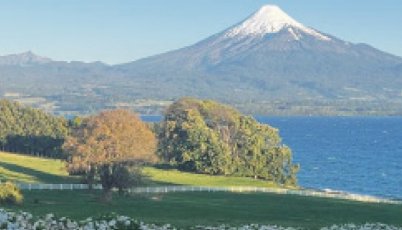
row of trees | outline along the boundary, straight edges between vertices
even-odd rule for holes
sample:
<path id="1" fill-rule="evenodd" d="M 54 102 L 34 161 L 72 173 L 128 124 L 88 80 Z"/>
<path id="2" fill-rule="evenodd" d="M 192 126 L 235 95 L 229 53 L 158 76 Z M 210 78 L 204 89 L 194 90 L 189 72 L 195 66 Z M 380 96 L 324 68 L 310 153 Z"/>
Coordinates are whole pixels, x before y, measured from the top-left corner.
<path id="1" fill-rule="evenodd" d="M 61 147 L 64 141 L 64 139 L 68 134 L 68 128 L 67 121 L 64 119 L 50 115 L 40 110 L 22 106 L 15 102 L 11 102 L 7 100 L 0 100 L 0 149 L 6 151 L 15 152 L 19 152 L 27 154 L 39 154 L 51 157 L 61 158 Z"/>
<path id="2" fill-rule="evenodd" d="M 77 118 L 68 122 L 61 118 L 53 117 L 38 110 L 22 107 L 15 103 L 1 101 L 0 108 L 0 144 L 4 147 L 13 147 L 15 151 L 28 152 L 39 152 L 52 156 L 60 156 L 61 146 L 68 163 L 68 169 L 71 174 L 79 174 L 84 175 L 88 183 L 101 182 L 105 191 L 105 197 L 110 199 L 110 192 L 112 188 L 118 188 L 121 192 L 125 188 L 139 183 L 141 176 L 141 165 L 160 161 L 174 165 L 182 170 L 215 175 L 232 175 L 258 178 L 273 181 L 279 184 L 296 184 L 296 173 L 299 166 L 292 164 L 292 155 L 290 149 L 282 144 L 277 130 L 267 125 L 261 124 L 251 117 L 242 115 L 232 108 L 212 101 L 205 101 L 189 98 L 184 98 L 172 104 L 167 110 L 163 121 L 154 125 L 152 131 L 149 125 L 142 122 L 138 116 L 128 111 L 123 110 L 105 111 L 97 115 L 81 118 Z M 25 137 L 20 143 L 9 141 L 18 136 Z M 42 142 L 34 142 L 36 137 L 45 137 Z"/>

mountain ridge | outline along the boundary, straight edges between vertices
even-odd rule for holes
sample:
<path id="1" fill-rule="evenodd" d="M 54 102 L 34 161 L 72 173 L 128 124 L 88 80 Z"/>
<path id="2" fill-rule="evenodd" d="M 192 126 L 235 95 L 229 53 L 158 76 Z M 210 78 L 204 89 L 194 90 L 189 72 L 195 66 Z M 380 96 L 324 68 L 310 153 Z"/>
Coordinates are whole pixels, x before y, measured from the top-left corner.
<path id="1" fill-rule="evenodd" d="M 31 51 L 27 51 L 22 53 L 5 55 L 4 56 L 0 56 L 0 65 L 14 65 L 21 66 L 28 65 L 43 64 L 48 63 L 53 61 L 52 59 L 45 57 L 39 56 L 35 54 Z"/>
<path id="2" fill-rule="evenodd" d="M 326 105 L 330 104 L 338 109 L 343 109 L 348 104 L 354 104 L 370 112 L 370 108 L 365 104 L 388 104 L 402 103 L 402 92 L 400 88 L 402 84 L 402 58 L 379 50 L 367 44 L 357 44 L 345 41 L 327 33 L 305 26 L 292 18 L 276 6 L 264 6 L 248 18 L 222 31 L 192 45 L 135 61 L 116 65 L 107 65 L 103 63 L 57 62 L 52 61 L 42 64 L 22 66 L 0 66 L 0 81 L 6 81 L 11 87 L 0 84 L 0 93 L 20 91 L 32 96 L 43 96 L 55 101 L 56 105 L 66 110 L 77 110 L 72 101 L 77 102 L 85 106 L 91 106 L 96 110 L 113 107 L 118 104 L 141 100 L 162 101 L 171 101 L 183 96 L 191 96 L 219 100 L 226 103 L 248 107 L 251 102 L 257 107 L 270 101 L 274 104 L 279 102 L 298 106 L 304 102 Z M 17 83 L 22 81 L 29 82 L 25 88 L 18 87 Z M 339 101 L 346 103 L 339 107 Z"/>
<path id="3" fill-rule="evenodd" d="M 238 81 L 236 85 L 249 82 L 248 89 L 260 91 L 261 86 L 266 85 L 262 90 L 278 89 L 287 84 L 287 88 L 299 95 L 308 95 L 308 99 L 315 97 L 322 97 L 330 100 L 333 94 L 342 98 L 346 96 L 338 92 L 327 93 L 335 90 L 330 84 L 322 85 L 329 78 L 339 74 L 341 78 L 353 77 L 349 72 L 354 72 L 357 83 L 351 85 L 344 83 L 344 85 L 332 84 L 336 87 L 355 87 L 360 84 L 369 87 L 361 76 L 371 74 L 383 68 L 395 66 L 402 62 L 401 58 L 378 50 L 370 46 L 346 42 L 331 35 L 324 34 L 312 29 L 311 30 L 289 17 L 278 8 L 270 6 L 265 6 L 257 12 L 238 24 L 191 46 L 169 52 L 119 66 L 123 72 L 129 72 L 133 78 L 139 75 L 146 75 L 156 81 L 166 79 L 174 75 L 182 80 L 179 75 L 187 76 L 183 80 L 193 82 L 198 86 L 204 84 L 197 79 L 201 77 L 211 80 L 220 79 L 224 81 L 236 80 L 227 75 L 236 75 L 244 81 Z M 258 33 L 251 32 L 247 34 L 239 32 L 239 36 L 226 36 L 251 21 L 257 16 L 265 21 L 265 17 L 259 14 L 273 11 L 277 14 L 284 14 L 279 17 L 284 18 L 290 23 L 283 23 L 277 28 L 271 25 L 271 30 L 259 27 L 262 32 Z M 289 99 L 289 93 L 264 93 L 268 98 L 275 99 L 284 98 Z M 182 88 L 184 92 L 188 91 L 198 92 L 207 90 L 196 87 L 188 89 Z M 293 75 L 303 75 L 306 81 L 300 83 Z M 317 95 L 317 87 L 327 95 Z M 269 27 L 271 23 L 257 22 L 263 25 Z M 313 79 L 318 75 L 322 75 L 322 79 Z M 197 96 L 206 97 L 208 95 L 198 94 Z M 217 84 L 216 91 L 222 86 Z M 232 97 L 237 92 L 231 91 Z M 316 85 L 313 87 L 304 87 L 308 85 Z M 279 81 L 287 77 L 286 81 Z M 392 75 L 390 72 L 384 75 Z M 227 95 L 218 99 L 224 99 Z M 311 92 L 314 87 L 315 92 Z"/>

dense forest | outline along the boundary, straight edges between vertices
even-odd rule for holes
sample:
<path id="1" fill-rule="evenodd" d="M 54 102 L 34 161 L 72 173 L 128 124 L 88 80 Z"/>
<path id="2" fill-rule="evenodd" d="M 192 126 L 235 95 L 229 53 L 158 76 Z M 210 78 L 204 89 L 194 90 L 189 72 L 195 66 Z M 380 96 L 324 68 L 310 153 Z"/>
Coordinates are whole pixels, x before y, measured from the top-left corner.
<path id="1" fill-rule="evenodd" d="M 62 157 L 60 146 L 64 143 L 64 139 L 68 134 L 68 122 L 63 118 L 53 116 L 37 109 L 23 106 L 15 102 L 11 102 L 6 100 L 0 100 L 0 149 L 5 151 L 16 152 L 39 155 L 50 157 L 58 158 Z"/>

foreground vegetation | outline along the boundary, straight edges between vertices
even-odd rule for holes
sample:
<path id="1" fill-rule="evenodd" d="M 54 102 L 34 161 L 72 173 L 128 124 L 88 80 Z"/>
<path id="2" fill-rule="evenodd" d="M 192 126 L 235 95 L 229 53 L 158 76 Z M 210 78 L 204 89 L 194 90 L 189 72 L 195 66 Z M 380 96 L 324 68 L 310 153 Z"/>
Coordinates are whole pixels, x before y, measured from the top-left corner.
<path id="1" fill-rule="evenodd" d="M 21 204 L 23 200 L 23 197 L 20 190 L 15 184 L 8 182 L 4 183 L 1 183 L 0 186 L 0 204 Z"/>
<path id="2" fill-rule="evenodd" d="M 265 124 L 258 123 L 254 118 L 247 116 L 228 106 L 209 100 L 200 100 L 192 98 L 182 98 L 174 103 L 168 108 L 156 134 L 158 135 L 158 155 L 165 161 L 183 170 L 192 172 L 205 173 L 213 175 L 229 175 L 258 178 L 274 182 L 278 184 L 297 185 L 296 175 L 299 166 L 292 163 L 292 154 L 290 149 L 282 143 L 277 129 Z"/>
<path id="3" fill-rule="evenodd" d="M 145 124 L 135 113 L 125 110 L 108 110 L 92 116 L 73 119 L 69 121 L 7 100 L 0 100 L 0 148 L 8 151 L 33 155 L 42 154 L 47 157 L 65 160 L 68 174 L 80 176 L 82 181 L 91 185 L 101 183 L 106 198 L 109 199 L 111 190 L 116 187 L 121 192 L 140 183 L 143 176 L 141 172 L 143 164 L 166 164 L 183 171 L 213 175 L 243 177 L 266 180 L 270 185 L 283 186 L 297 186 L 296 174 L 299 166 L 292 163 L 292 154 L 290 149 L 282 143 L 277 129 L 265 124 L 260 124 L 252 117 L 243 115 L 235 109 L 211 100 L 200 100 L 192 98 L 182 98 L 171 105 L 167 110 L 164 119 L 158 124 Z M 50 183 L 59 179 L 68 179 L 67 174 L 60 178 L 53 173 L 48 178 L 38 178 L 42 172 L 36 168 L 30 168 L 25 164 L 11 164 L 4 161 L 1 166 L 4 173 L 3 180 L 9 178 L 20 181 Z"/>
<path id="4" fill-rule="evenodd" d="M 296 174 L 299 166 L 293 164 L 290 149 L 283 145 L 276 129 L 256 122 L 253 118 L 244 116 L 232 109 L 214 102 L 191 99 L 182 99 L 172 105 L 161 124 L 152 126 L 144 124 L 136 115 L 126 111 L 118 110 L 105 112 L 79 120 L 72 120 L 69 124 L 33 110 L 20 108 L 18 104 L 3 102 L 0 106 L 0 147 L 32 154 L 40 150 L 44 140 L 44 146 L 50 144 L 44 151 L 48 157 L 65 159 L 65 161 L 39 158 L 28 156 L 0 152 L 0 179 L 19 182 L 38 183 L 102 183 L 104 191 L 53 191 L 43 190 L 23 191 L 24 202 L 18 206 L 7 204 L 2 205 L 10 210 L 26 210 L 37 216 L 53 213 L 59 216 L 66 216 L 78 220 L 107 213 L 114 212 L 151 223 L 161 224 L 170 223 L 183 228 L 196 225 L 214 225 L 227 224 L 236 226 L 249 223 L 314 228 L 335 224 L 377 222 L 402 226 L 402 206 L 398 205 L 361 203 L 350 201 L 288 195 L 266 194 L 255 193 L 247 194 L 212 192 L 177 193 L 128 196 L 124 196 L 124 190 L 143 181 L 148 185 L 159 185 L 164 184 L 210 186 L 257 186 L 261 187 L 297 186 Z M 166 163 L 167 169 L 155 167 L 146 167 L 142 174 L 140 169 L 143 164 Z M 113 192 L 113 188 L 119 188 L 120 196 Z M 69 172 L 82 177 L 68 176 L 67 163 Z M 158 161 L 156 153 L 163 160 Z M 46 121 L 54 121 L 54 126 Z M 154 151 L 158 142 L 158 151 Z"/>
<path id="5" fill-rule="evenodd" d="M 20 206 L 4 206 L 8 209 L 28 211 L 35 215 L 42 216 L 48 213 L 53 213 L 58 216 L 65 216 L 80 220 L 92 216 L 98 216 L 112 211 L 122 215 L 126 215 L 150 223 L 162 224 L 167 223 L 182 227 L 198 225 L 218 225 L 222 224 L 239 225 L 252 223 L 261 224 L 272 224 L 284 226 L 296 226 L 313 229 L 334 224 L 343 224 L 347 223 L 362 224 L 369 222 L 379 222 L 398 226 L 402 226 L 402 205 L 397 205 L 365 203 L 341 200 L 299 196 L 270 194 L 223 193 L 219 192 L 211 193 L 204 192 L 184 193 L 155 194 L 148 196 L 143 195 L 130 197 L 116 195 L 110 203 L 99 202 L 99 194 L 86 191 L 24 191 L 25 202 Z"/>
<path id="6" fill-rule="evenodd" d="M 204 192 L 140 195 L 131 197 L 115 195 L 110 203 L 100 202 L 99 197 L 101 192 L 96 190 L 93 194 L 87 191 L 44 191 L 23 191 L 24 201 L 20 206 L 1 205 L 9 210 L 22 210 L 31 212 L 36 216 L 42 216 L 48 213 L 70 217 L 76 220 L 81 220 L 91 216 L 97 216 L 113 212 L 150 223 L 161 225 L 166 223 L 185 228 L 189 226 L 200 225 L 216 226 L 223 224 L 235 226 L 252 223 L 268 225 L 297 226 L 313 229 L 318 227 L 349 223 L 362 224 L 369 222 L 380 222 L 398 226 L 402 226 L 402 205 L 397 205 L 365 203 L 321 198 L 271 194 L 224 193 L 218 192 L 208 193 Z M 49 183 L 59 183 L 80 182 L 77 178 L 69 177 L 63 163 L 59 160 L 41 158 L 1 152 L 0 161 L 3 179 L 15 179 L 26 182 Z M 176 169 L 164 169 L 152 167 L 145 167 L 144 172 L 148 177 L 146 181 L 148 185 L 172 184 L 218 186 L 264 186 L 271 187 L 275 185 L 262 180 L 257 180 L 250 178 L 214 176 L 182 172 Z"/>

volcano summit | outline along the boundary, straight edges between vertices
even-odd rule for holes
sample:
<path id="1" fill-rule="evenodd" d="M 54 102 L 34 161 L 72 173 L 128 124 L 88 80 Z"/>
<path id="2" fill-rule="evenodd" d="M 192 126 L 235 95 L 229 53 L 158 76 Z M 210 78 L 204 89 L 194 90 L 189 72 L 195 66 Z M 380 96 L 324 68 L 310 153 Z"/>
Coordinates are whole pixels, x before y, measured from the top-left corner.
<path id="1" fill-rule="evenodd" d="M 289 102 L 296 101 L 351 101 L 370 102 L 390 99 L 401 101 L 402 72 L 399 67 L 402 62 L 401 58 L 381 51 L 364 44 L 355 44 L 341 40 L 333 36 L 303 25 L 288 15 L 276 6 L 266 5 L 240 23 L 193 45 L 185 48 L 122 65 L 117 68 L 133 79 L 145 79 L 161 83 L 169 88 L 176 88 L 175 93 L 170 96 L 189 95 L 219 99 L 231 103 L 253 101 L 272 101 L 277 100 Z M 163 90 L 165 95 L 170 92 Z"/>

